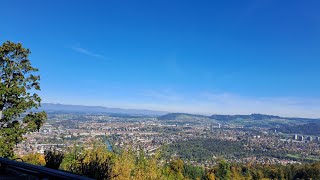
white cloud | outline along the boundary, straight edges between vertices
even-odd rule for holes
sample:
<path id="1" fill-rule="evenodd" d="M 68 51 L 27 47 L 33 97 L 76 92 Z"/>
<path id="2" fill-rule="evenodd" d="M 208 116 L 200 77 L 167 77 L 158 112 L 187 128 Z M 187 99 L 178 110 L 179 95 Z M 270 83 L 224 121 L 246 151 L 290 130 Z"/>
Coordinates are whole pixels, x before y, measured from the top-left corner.
<path id="1" fill-rule="evenodd" d="M 71 49 L 76 52 L 82 54 L 93 57 L 98 58 L 104 58 L 104 57 L 103 55 L 94 53 L 86 49 L 79 47 L 72 47 Z"/>

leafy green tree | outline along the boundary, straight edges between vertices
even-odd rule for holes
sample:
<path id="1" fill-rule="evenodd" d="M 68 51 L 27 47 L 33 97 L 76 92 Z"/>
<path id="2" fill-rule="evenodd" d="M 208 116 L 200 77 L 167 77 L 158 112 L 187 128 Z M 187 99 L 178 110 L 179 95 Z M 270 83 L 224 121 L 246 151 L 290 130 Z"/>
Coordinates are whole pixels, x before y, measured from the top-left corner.
<path id="1" fill-rule="evenodd" d="M 146 173 L 148 164 L 148 160 L 142 148 L 140 148 L 139 153 L 139 154 L 136 158 L 135 168 L 134 173 L 135 179 L 140 180 L 146 179 L 147 174 Z"/>
<path id="2" fill-rule="evenodd" d="M 71 153 L 66 153 L 63 160 L 61 165 L 61 169 L 67 171 L 85 176 L 96 179 L 112 179 L 118 175 L 113 176 L 112 167 L 113 169 L 114 165 L 115 155 L 111 152 L 105 147 L 91 147 L 93 148 L 79 149 L 71 150 Z"/>
<path id="3" fill-rule="evenodd" d="M 184 164 L 183 171 L 183 176 L 188 178 L 189 179 L 204 179 L 206 174 L 205 173 L 205 169 L 201 167 L 192 165 L 190 164 Z"/>
<path id="4" fill-rule="evenodd" d="M 231 172 L 229 163 L 225 162 L 227 161 L 222 160 L 219 164 L 215 174 L 216 174 L 216 177 L 220 179 L 218 180 L 230 180 L 231 178 Z"/>
<path id="5" fill-rule="evenodd" d="M 117 156 L 115 162 L 115 163 L 112 169 L 113 173 L 112 171 L 115 180 L 132 179 L 133 179 L 133 173 L 135 166 L 135 156 L 134 152 L 130 149 L 128 150 L 123 150 L 120 155 Z"/>
<path id="6" fill-rule="evenodd" d="M 171 179 L 180 180 L 184 179 L 183 172 L 184 163 L 181 159 L 177 158 L 179 159 L 172 160 L 166 168 L 166 170 L 165 168 L 166 172 L 165 174 L 167 177 L 167 179 Z"/>
<path id="7" fill-rule="evenodd" d="M 251 172 L 252 179 L 255 180 L 259 180 L 263 178 L 264 177 L 262 171 L 259 169 L 255 169 L 255 170 Z"/>
<path id="8" fill-rule="evenodd" d="M 208 180 L 215 180 L 216 179 L 215 176 L 214 172 L 215 170 L 216 169 L 212 168 L 207 171 L 205 179 Z"/>
<path id="9" fill-rule="evenodd" d="M 12 158 L 14 154 L 13 149 L 15 145 L 23 140 L 23 135 L 27 133 L 39 130 L 47 116 L 45 112 L 34 113 L 29 111 L 40 106 L 41 99 L 35 92 L 40 90 L 39 80 L 41 76 L 33 74 L 39 70 L 36 68 L 32 67 L 29 58 L 30 50 L 23 47 L 21 43 L 14 43 L 6 40 L 0 47 L 0 119 L 0 156 Z"/>
<path id="10" fill-rule="evenodd" d="M 38 153 L 32 153 L 25 155 L 18 159 L 21 159 L 23 162 L 36 165 L 43 166 L 44 166 L 46 162 L 45 163 L 45 159 L 44 156 Z"/>

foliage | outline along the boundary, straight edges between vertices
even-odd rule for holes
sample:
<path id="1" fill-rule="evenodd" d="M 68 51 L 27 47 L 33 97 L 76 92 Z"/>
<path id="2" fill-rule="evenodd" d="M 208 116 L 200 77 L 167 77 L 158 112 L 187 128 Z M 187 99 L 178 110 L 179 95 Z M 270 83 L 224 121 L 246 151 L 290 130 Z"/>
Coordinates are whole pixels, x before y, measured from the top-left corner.
<path id="1" fill-rule="evenodd" d="M 215 173 L 216 177 L 221 180 L 229 180 L 231 177 L 230 165 L 226 162 L 222 160 L 218 165 L 218 166 Z"/>
<path id="2" fill-rule="evenodd" d="M 166 174 L 165 174 L 168 178 L 169 179 L 175 179 L 180 180 L 184 178 L 183 174 L 182 174 L 184 162 L 180 159 L 176 159 L 172 161 L 165 167 L 168 167 L 164 170 L 166 170 Z"/>
<path id="3" fill-rule="evenodd" d="M 41 99 L 35 92 L 40 90 L 39 79 L 40 81 L 40 76 L 33 74 L 39 70 L 31 66 L 29 58 L 30 50 L 25 48 L 19 43 L 15 43 L 8 41 L 3 43 L 0 47 L 0 101 L 0 156 L 12 158 L 14 156 L 13 151 L 14 145 L 15 145 L 23 140 L 23 135 L 29 132 L 37 131 L 40 128 L 47 116 L 45 112 L 34 113 L 28 111 L 34 108 L 38 108 L 40 105 Z"/>
<path id="4" fill-rule="evenodd" d="M 112 172 L 112 168 L 114 164 L 114 154 L 110 152 L 105 148 L 101 147 L 96 147 L 98 148 L 88 149 L 84 150 L 78 149 L 73 150 L 70 154 L 66 154 L 66 158 L 64 158 L 62 165 L 63 170 L 82 175 L 97 179 L 110 179 L 113 177 Z"/>
<path id="5" fill-rule="evenodd" d="M 191 139 L 183 141 L 178 141 L 163 147 L 162 156 L 167 159 L 174 155 L 175 155 L 186 161 L 206 162 L 215 162 L 217 158 L 233 159 L 240 158 L 244 158 L 249 156 L 264 157 L 272 157 L 281 159 L 286 158 L 287 151 L 283 150 L 274 149 L 270 149 L 266 151 L 261 148 L 245 149 L 245 141 L 230 141 L 217 139 L 203 138 L 199 138 L 195 139 Z"/>
<path id="6" fill-rule="evenodd" d="M 31 163 L 29 164 L 44 166 L 46 164 L 44 156 L 38 153 L 32 153 L 21 157 L 22 161 L 26 163 Z"/>
<path id="7" fill-rule="evenodd" d="M 135 161 L 134 167 L 135 167 L 133 172 L 132 173 L 133 176 L 132 177 L 137 180 L 142 180 L 146 179 L 151 180 L 157 180 L 159 176 L 157 169 L 157 163 L 155 159 L 153 158 L 149 158 L 147 157 L 142 149 L 140 149 L 139 152 L 138 156 L 136 156 Z"/>
<path id="8" fill-rule="evenodd" d="M 133 177 L 133 172 L 135 168 L 135 157 L 133 151 L 129 150 L 125 150 L 127 151 L 122 151 L 122 153 L 115 158 L 115 164 L 113 168 L 114 179 L 116 180 L 131 179 L 132 175 Z"/>
<path id="9" fill-rule="evenodd" d="M 222 160 L 216 165 L 206 169 L 202 167 L 185 163 L 183 160 L 178 158 L 169 160 L 165 163 L 160 157 L 159 152 L 152 156 L 147 156 L 144 152 L 140 150 L 137 152 L 130 149 L 123 150 L 118 154 L 108 151 L 106 147 L 97 146 L 88 149 L 78 148 L 74 148 L 65 154 L 60 169 L 97 179 L 128 180 L 126 179 L 137 180 L 191 180 L 195 179 L 212 180 L 252 180 L 275 179 L 283 180 L 300 179 L 320 179 L 320 162 L 310 164 L 276 165 L 257 165 L 232 163 Z M 39 155 L 30 155 L 30 157 L 36 157 Z M 28 156 L 22 158 L 30 159 Z"/>
<path id="10" fill-rule="evenodd" d="M 59 167 L 64 157 L 64 154 L 61 152 L 53 150 L 55 151 L 53 151 L 49 150 L 51 151 L 45 151 L 45 160 L 46 162 L 45 167 L 47 167 L 53 169 L 59 169 Z"/>
<path id="11" fill-rule="evenodd" d="M 183 171 L 183 175 L 185 178 L 192 179 L 204 179 L 205 177 L 205 173 L 206 175 L 205 169 L 201 167 L 192 165 L 190 164 L 184 164 Z"/>
<path id="12" fill-rule="evenodd" d="M 316 122 L 318 123 L 310 123 L 298 125 L 283 125 L 278 128 L 274 128 L 273 130 L 276 130 L 280 132 L 291 134 L 300 134 L 315 135 L 320 135 L 320 123 Z"/>
<path id="13" fill-rule="evenodd" d="M 143 179 L 153 180 L 164 179 L 161 173 L 161 167 L 159 163 L 159 156 L 157 155 L 150 157 L 146 156 L 141 149 L 138 153 L 129 149 L 123 150 L 118 154 L 116 154 L 107 150 L 107 147 L 98 146 L 91 149 L 74 148 L 73 150 L 69 151 L 71 153 L 66 153 L 65 157 L 61 165 L 61 169 L 67 171 L 97 179 L 112 179 L 121 180 L 126 179 L 145 180 Z"/>
<path id="14" fill-rule="evenodd" d="M 191 140 L 175 142 L 169 145 L 163 150 L 163 156 L 168 159 L 171 155 L 176 154 L 181 158 L 185 160 L 195 161 L 199 162 L 210 161 L 214 160 L 213 155 L 217 155 L 225 157 L 225 158 L 233 154 L 239 157 L 245 153 L 243 149 L 243 142 L 223 141 L 224 140 L 214 139 L 189 139 Z"/>

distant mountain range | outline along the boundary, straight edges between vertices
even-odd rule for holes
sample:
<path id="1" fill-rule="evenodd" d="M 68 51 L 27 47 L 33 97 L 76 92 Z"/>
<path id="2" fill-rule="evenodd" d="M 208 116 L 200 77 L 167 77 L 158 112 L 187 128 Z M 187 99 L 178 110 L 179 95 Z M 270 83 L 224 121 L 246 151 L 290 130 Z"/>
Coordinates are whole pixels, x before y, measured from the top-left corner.
<path id="1" fill-rule="evenodd" d="M 37 110 L 41 111 L 52 112 L 80 113 L 99 113 L 118 114 L 123 114 L 138 115 L 142 115 L 159 116 L 167 114 L 167 112 L 162 111 L 158 111 L 139 109 L 127 109 L 115 108 L 111 108 L 100 106 L 93 106 L 73 105 L 58 104 L 50 103 L 42 103 L 40 108 Z"/>

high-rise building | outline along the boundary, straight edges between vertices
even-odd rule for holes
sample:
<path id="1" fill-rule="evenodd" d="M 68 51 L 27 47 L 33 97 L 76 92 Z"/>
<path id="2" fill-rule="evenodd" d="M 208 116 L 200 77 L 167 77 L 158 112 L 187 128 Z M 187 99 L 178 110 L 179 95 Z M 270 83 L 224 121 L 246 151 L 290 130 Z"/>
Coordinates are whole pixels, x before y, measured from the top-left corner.
<path id="1" fill-rule="evenodd" d="M 294 140 L 297 140 L 298 139 L 298 135 L 296 134 L 292 136 L 293 141 Z"/>
<path id="2" fill-rule="evenodd" d="M 312 141 L 313 139 L 313 137 L 309 136 L 305 139 L 308 141 Z"/>

